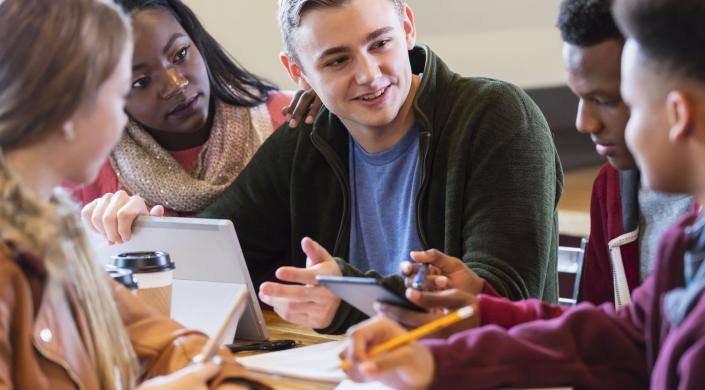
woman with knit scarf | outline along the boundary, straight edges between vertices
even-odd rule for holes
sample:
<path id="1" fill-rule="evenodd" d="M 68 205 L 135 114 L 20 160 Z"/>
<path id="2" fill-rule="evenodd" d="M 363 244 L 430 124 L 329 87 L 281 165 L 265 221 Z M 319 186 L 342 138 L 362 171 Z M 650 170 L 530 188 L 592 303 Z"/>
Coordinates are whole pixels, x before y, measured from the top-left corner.
<path id="1" fill-rule="evenodd" d="M 284 117 L 292 98 L 291 94 L 277 91 L 275 87 L 251 74 L 238 65 L 207 32 L 190 9 L 179 0 L 115 0 L 132 14 L 135 48 L 132 64 L 132 88 L 125 106 L 130 120 L 124 135 L 101 170 L 96 181 L 74 191 L 74 196 L 85 204 L 102 197 L 102 205 L 109 205 L 112 197 L 126 197 L 128 193 L 142 196 L 149 205 L 165 205 L 168 215 L 190 216 L 206 208 L 233 182 L 265 139 L 288 118 Z M 308 112 L 307 120 L 311 122 L 321 103 L 316 99 L 308 111 L 311 98 L 297 95 L 293 105 L 299 103 L 293 118 L 300 119 L 304 110 Z"/>
<path id="2" fill-rule="evenodd" d="M 247 378 L 247 374 L 226 349 L 219 351 L 221 363 L 191 364 L 208 339 L 205 334 L 187 329 L 147 306 L 125 288 L 111 280 L 92 255 L 78 216 L 78 208 L 58 185 L 62 182 L 82 183 L 93 180 L 110 151 L 120 138 L 127 120 L 124 109 L 131 80 L 132 36 L 127 16 L 108 0 L 0 0 L 0 181 L 0 388 L 35 389 L 205 389 L 209 386 L 221 389 L 263 388 Z"/>

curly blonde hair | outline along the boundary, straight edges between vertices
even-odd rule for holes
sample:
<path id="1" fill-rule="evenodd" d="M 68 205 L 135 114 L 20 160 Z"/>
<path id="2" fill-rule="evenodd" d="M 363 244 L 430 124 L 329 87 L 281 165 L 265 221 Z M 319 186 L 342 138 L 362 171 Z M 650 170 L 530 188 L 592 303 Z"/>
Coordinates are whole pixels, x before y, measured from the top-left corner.
<path id="1" fill-rule="evenodd" d="M 4 154 L 28 144 L 59 128 L 82 105 L 90 102 L 100 87 L 112 74 L 132 37 L 128 18 L 115 5 L 106 0 L 0 0 L 0 127 L 0 242 L 10 242 L 18 249 L 36 254 L 43 259 L 49 273 L 50 286 L 67 286 L 75 291 L 86 317 L 95 352 L 101 388 L 134 388 L 138 377 L 137 359 L 114 300 L 106 274 L 94 260 L 79 219 L 78 207 L 60 190 L 55 191 L 51 204 L 42 200 L 9 168 Z"/>

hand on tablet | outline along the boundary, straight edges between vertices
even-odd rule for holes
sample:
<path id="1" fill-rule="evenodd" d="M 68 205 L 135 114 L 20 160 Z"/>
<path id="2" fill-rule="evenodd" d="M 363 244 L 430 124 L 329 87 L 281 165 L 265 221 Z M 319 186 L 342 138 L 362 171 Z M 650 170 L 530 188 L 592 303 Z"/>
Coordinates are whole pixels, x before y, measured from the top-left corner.
<path id="1" fill-rule="evenodd" d="M 400 267 L 402 275 L 404 276 L 407 287 L 410 287 L 413 280 L 422 262 L 430 265 L 423 290 L 430 291 L 435 291 L 454 288 L 473 294 L 478 294 L 482 292 L 484 280 L 467 267 L 460 259 L 447 255 L 435 249 L 422 252 L 411 252 L 411 257 L 414 262 L 403 262 Z"/>
<path id="2" fill-rule="evenodd" d="M 140 197 L 135 195 L 129 196 L 126 192 L 121 190 L 115 193 L 107 193 L 101 197 L 89 203 L 82 209 L 81 213 L 84 224 L 96 232 L 102 235 L 111 243 L 123 243 L 127 241 L 131 238 L 132 230 L 132 224 L 137 217 L 142 216 L 163 216 L 165 209 L 161 206 L 156 206 L 150 209 L 146 205 L 145 201 Z"/>
<path id="3" fill-rule="evenodd" d="M 451 312 L 466 306 L 473 306 L 476 314 L 469 318 L 461 321 L 436 333 L 428 337 L 440 337 L 444 338 L 461 331 L 477 327 L 480 323 L 479 309 L 477 299 L 475 295 L 456 289 L 450 289 L 439 291 L 422 291 L 409 288 L 406 291 L 406 296 L 411 302 L 428 310 L 427 314 L 405 309 L 401 307 L 397 306 L 378 303 L 375 307 L 379 313 L 392 320 L 408 328 L 415 328 L 425 324 Z"/>
<path id="4" fill-rule="evenodd" d="M 348 331 L 345 348 L 340 355 L 341 359 L 346 359 L 353 364 L 344 371 L 354 382 L 379 381 L 395 389 L 423 389 L 430 385 L 434 375 L 435 365 L 434 358 L 429 349 L 415 341 L 370 358 L 367 352 L 376 346 L 405 333 L 405 330 L 393 322 L 382 317 L 375 317 L 353 327 Z"/>
<path id="5" fill-rule="evenodd" d="M 301 243 L 303 251 L 307 256 L 307 268 L 287 267 L 282 267 L 277 270 L 276 275 L 279 280 L 293 284 L 285 284 L 269 282 L 264 283 L 260 286 L 259 297 L 265 303 L 273 307 L 276 313 L 287 321 L 303 326 L 319 329 L 327 327 L 331 323 L 340 304 L 340 299 L 325 287 L 317 285 L 316 275 L 341 276 L 341 271 L 331 255 L 318 243 L 308 237 L 303 239 Z"/>

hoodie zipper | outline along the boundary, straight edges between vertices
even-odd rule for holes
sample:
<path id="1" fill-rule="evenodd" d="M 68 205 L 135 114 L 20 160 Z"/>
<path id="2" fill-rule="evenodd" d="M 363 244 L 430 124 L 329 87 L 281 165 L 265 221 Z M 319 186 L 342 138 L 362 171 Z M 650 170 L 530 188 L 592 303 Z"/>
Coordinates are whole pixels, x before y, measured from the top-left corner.
<path id="1" fill-rule="evenodd" d="M 316 134 L 312 131 L 310 138 L 314 146 L 324 157 L 328 162 L 337 178 L 342 192 L 343 204 L 341 221 L 333 251 L 334 256 L 339 253 L 345 225 L 349 223 L 349 199 L 348 199 L 350 192 L 349 184 L 345 177 L 344 172 L 337 154 L 332 149 L 327 143 L 321 141 Z"/>
<path id="2" fill-rule="evenodd" d="M 421 223 L 421 215 L 422 199 L 426 192 L 428 186 L 430 175 L 430 167 L 428 163 L 430 153 L 431 133 L 427 131 L 422 131 L 419 136 L 419 140 L 421 153 L 420 159 L 421 163 L 421 182 L 419 190 L 416 197 L 415 208 L 415 217 L 417 232 L 422 245 L 426 249 L 430 249 L 429 244 Z"/>

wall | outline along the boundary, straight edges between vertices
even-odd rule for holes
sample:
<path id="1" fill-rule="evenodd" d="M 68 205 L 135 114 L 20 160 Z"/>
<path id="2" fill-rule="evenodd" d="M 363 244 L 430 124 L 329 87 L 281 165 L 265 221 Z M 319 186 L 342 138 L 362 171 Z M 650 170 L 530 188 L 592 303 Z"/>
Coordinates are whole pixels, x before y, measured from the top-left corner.
<path id="1" fill-rule="evenodd" d="M 418 30 L 418 42 L 428 44 L 457 72 L 467 75 L 489 76 L 513 82 L 525 88 L 555 85 L 563 83 L 563 74 L 560 57 L 561 42 L 557 31 L 554 27 L 559 0 L 408 0 L 415 13 Z M 200 17 L 210 32 L 247 68 L 287 88 L 293 87 L 277 58 L 281 48 L 280 36 L 276 20 L 276 0 L 185 0 Z"/>

